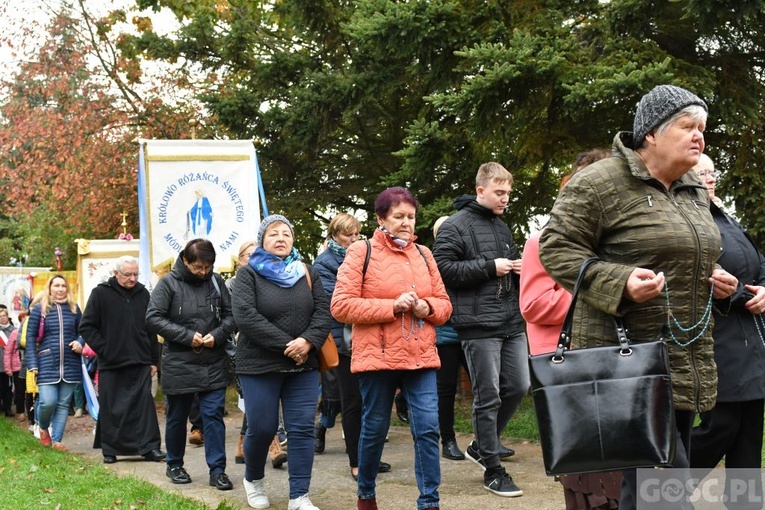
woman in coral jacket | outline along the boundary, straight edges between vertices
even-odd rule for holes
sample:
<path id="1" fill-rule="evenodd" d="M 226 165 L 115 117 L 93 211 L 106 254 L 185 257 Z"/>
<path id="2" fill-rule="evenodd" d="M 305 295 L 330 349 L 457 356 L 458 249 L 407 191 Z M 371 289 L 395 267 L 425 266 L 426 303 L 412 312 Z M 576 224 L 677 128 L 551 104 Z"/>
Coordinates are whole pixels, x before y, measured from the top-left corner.
<path id="1" fill-rule="evenodd" d="M 530 236 L 524 247 L 522 267 L 520 278 L 519 303 L 522 315 L 526 323 L 530 355 L 554 352 L 557 346 L 562 326 L 571 301 L 571 294 L 564 288 L 552 279 L 542 265 L 539 256 L 539 241 L 542 230 Z M 573 170 L 562 178 L 559 188 L 561 191 L 574 174 L 587 166 L 609 156 L 605 150 L 595 148 L 578 154 L 573 166 Z"/>
<path id="2" fill-rule="evenodd" d="M 401 187 L 387 188 L 375 199 L 375 210 L 379 226 L 370 242 L 356 242 L 348 248 L 344 262 L 340 267 L 331 306 L 332 314 L 340 323 L 353 323 L 352 340 L 351 372 L 358 373 L 363 405 L 361 437 L 359 441 L 358 510 L 376 509 L 375 484 L 396 390 L 400 386 L 409 405 L 410 426 L 414 440 L 415 475 L 420 493 L 417 503 L 417 509 L 439 508 L 438 487 L 440 483 L 438 401 L 436 385 L 436 371 L 440 366 L 436 345 L 435 326 L 445 323 L 451 314 L 452 307 L 430 250 L 415 243 L 415 218 L 419 203 L 409 191 Z"/>

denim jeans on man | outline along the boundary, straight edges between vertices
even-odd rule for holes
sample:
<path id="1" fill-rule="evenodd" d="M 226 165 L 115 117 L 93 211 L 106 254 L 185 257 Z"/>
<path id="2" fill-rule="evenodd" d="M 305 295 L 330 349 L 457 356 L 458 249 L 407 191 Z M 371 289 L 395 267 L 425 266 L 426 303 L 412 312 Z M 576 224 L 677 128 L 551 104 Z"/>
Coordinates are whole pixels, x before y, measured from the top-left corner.
<path id="1" fill-rule="evenodd" d="M 76 383 L 61 382 L 53 384 L 43 384 L 39 385 L 39 395 L 36 406 L 35 413 L 40 429 L 45 430 L 52 424 L 51 438 L 52 442 L 61 442 L 64 434 L 66 424 L 69 414 L 69 410 L 74 390 Z"/>
<path id="2" fill-rule="evenodd" d="M 205 456 L 210 476 L 226 471 L 225 435 L 225 424 L 223 418 L 225 399 L 225 388 L 198 393 L 200 415 L 202 420 L 204 439 Z M 187 423 L 195 393 L 167 395 L 167 406 L 165 440 L 167 453 L 166 462 L 168 467 L 183 466 L 186 445 Z"/>
<path id="3" fill-rule="evenodd" d="M 408 404 L 411 431 L 414 441 L 414 471 L 420 495 L 417 501 L 417 509 L 439 507 L 440 464 L 439 442 L 438 401 L 435 369 L 423 370 L 389 370 L 362 372 L 358 374 L 363 405 L 361 434 L 359 444 L 358 496 L 363 499 L 375 497 L 375 480 L 389 427 L 393 401 L 397 387 L 401 387 Z"/>
<path id="4" fill-rule="evenodd" d="M 314 421 L 319 394 L 319 373 L 315 369 L 301 372 L 281 372 L 256 375 L 239 375 L 244 397 L 247 421 L 247 429 L 244 442 L 245 471 L 244 478 L 249 481 L 262 479 L 265 475 L 264 468 L 269 446 L 276 434 L 279 420 L 279 404 L 281 400 L 284 425 L 288 435 L 289 445 L 287 450 L 290 491 L 289 499 L 295 499 L 309 492 L 314 455 Z"/>
<path id="5" fill-rule="evenodd" d="M 528 351 L 526 333 L 520 332 L 509 336 L 466 340 L 461 342 L 471 378 L 473 397 L 473 428 L 481 457 L 486 463 L 487 467 L 496 467 L 500 465 L 500 436 L 527 393 L 530 383 L 528 364 Z"/>

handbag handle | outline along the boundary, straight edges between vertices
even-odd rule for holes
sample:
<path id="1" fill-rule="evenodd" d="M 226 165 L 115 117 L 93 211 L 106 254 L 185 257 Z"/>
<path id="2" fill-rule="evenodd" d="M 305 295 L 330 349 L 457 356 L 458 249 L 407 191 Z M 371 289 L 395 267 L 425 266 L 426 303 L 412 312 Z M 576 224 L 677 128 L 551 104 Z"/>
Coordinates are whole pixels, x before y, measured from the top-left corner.
<path id="1" fill-rule="evenodd" d="M 571 349 L 573 318 L 579 291 L 583 282 L 584 276 L 589 267 L 596 262 L 601 260 L 596 257 L 585 259 L 581 266 L 573 289 L 571 303 L 563 323 L 557 348 L 553 357 L 553 362 L 558 363 L 563 362 L 563 352 Z M 630 342 L 621 318 L 612 316 L 616 330 L 616 334 L 620 347 L 620 354 L 629 356 L 632 352 L 629 346 Z"/>

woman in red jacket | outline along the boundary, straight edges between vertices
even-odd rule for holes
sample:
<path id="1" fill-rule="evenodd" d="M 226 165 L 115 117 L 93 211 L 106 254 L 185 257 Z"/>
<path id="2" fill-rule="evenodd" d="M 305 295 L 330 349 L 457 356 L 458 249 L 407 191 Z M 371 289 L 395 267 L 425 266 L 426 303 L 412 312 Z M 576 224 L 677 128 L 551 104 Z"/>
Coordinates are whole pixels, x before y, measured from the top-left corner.
<path id="1" fill-rule="evenodd" d="M 436 371 L 440 366 L 436 345 L 435 326 L 445 323 L 451 314 L 452 307 L 430 249 L 415 244 L 415 220 L 418 202 L 407 189 L 397 187 L 384 190 L 374 201 L 379 226 L 369 242 L 354 242 L 348 249 L 344 262 L 340 267 L 331 306 L 332 314 L 340 323 L 353 323 L 352 340 L 351 372 L 358 373 L 363 405 L 361 437 L 359 441 L 358 510 L 376 509 L 375 480 L 390 420 L 392 405 L 396 389 L 400 386 L 409 405 L 410 426 L 414 439 L 415 461 L 415 475 L 420 493 L 417 503 L 417 509 L 439 508 L 438 487 L 440 483 L 438 401 L 436 386 Z"/>

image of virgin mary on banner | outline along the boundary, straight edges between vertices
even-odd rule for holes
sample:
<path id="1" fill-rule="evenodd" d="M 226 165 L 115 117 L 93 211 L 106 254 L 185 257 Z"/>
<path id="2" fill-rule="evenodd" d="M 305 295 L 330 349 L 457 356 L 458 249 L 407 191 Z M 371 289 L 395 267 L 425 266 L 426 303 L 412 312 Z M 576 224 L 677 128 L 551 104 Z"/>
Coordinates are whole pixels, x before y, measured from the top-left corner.
<path id="1" fill-rule="evenodd" d="M 208 238 L 216 248 L 216 271 L 232 271 L 241 244 L 254 237 L 260 222 L 260 210 L 256 153 L 252 141 L 208 140 L 143 140 L 141 144 L 139 159 L 139 203 L 141 252 L 140 263 L 148 258 L 147 272 L 163 271 L 171 266 L 187 242 L 195 238 Z"/>

